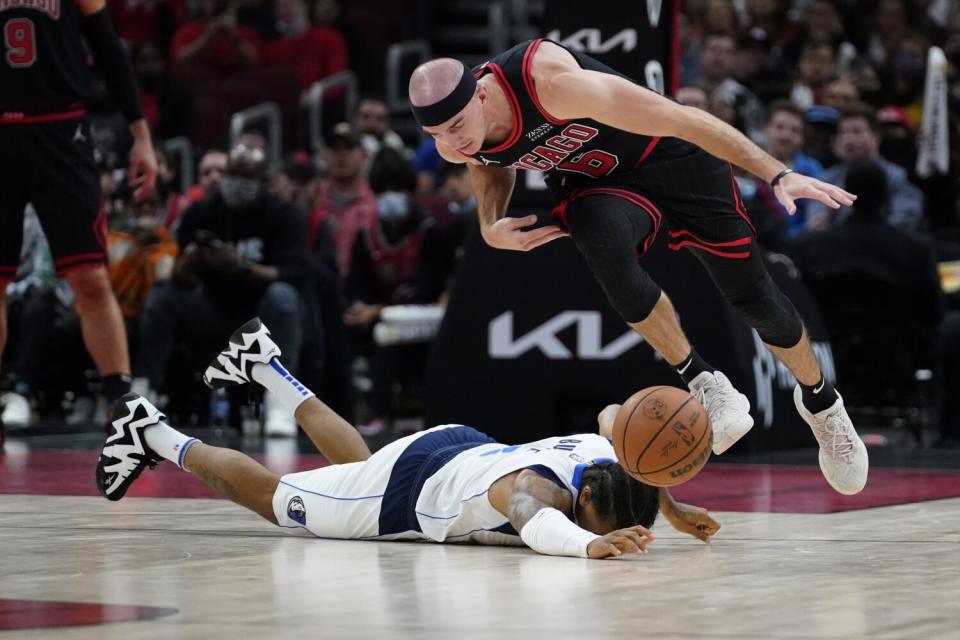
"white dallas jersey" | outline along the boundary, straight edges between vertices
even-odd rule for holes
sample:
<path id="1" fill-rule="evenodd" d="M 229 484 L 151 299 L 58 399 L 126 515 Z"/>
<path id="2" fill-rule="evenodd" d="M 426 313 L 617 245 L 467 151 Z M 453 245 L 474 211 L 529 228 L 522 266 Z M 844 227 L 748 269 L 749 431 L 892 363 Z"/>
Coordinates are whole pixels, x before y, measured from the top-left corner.
<path id="1" fill-rule="evenodd" d="M 417 517 L 425 536 L 436 541 L 468 541 L 489 544 L 524 544 L 506 517 L 493 508 L 487 495 L 491 487 L 499 478 L 519 470 L 530 468 L 563 486 L 576 498 L 579 493 L 583 470 L 590 465 L 616 459 L 612 444 L 599 434 L 575 434 L 561 437 L 553 437 L 530 443 L 510 446 L 494 443 L 477 446 L 458 455 L 442 467 L 424 483 L 416 504 Z"/>

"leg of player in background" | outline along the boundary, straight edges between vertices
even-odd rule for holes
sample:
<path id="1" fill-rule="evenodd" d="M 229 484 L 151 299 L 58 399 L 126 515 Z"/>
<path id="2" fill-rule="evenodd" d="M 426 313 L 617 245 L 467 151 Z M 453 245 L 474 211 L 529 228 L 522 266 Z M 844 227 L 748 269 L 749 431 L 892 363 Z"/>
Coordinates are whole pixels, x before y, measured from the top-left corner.
<path id="1" fill-rule="evenodd" d="M 66 276 L 76 297 L 76 309 L 80 318 L 84 342 L 104 382 L 104 393 L 111 402 L 129 391 L 130 364 L 127 339 L 123 318 L 116 300 L 105 268 L 98 266 L 72 272 Z"/>

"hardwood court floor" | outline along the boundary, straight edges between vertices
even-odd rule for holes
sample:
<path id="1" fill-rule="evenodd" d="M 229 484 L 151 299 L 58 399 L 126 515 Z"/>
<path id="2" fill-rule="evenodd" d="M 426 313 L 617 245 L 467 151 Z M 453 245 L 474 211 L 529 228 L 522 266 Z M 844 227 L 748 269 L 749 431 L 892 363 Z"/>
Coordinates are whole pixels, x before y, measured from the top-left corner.
<path id="1" fill-rule="evenodd" d="M 427 544 L 332 541 L 289 537 L 240 508 L 222 500 L 130 498 L 116 504 L 88 496 L 0 495 L 0 628 L 101 621 L 109 624 L 14 630 L 0 634 L 3 640 L 25 638 L 232 638 L 436 638 L 704 638 L 745 639 L 958 638 L 960 630 L 960 498 L 842 512 L 812 514 L 717 512 L 724 527 L 711 546 L 677 535 L 663 522 L 654 526 L 658 538 L 648 555 L 629 560 L 597 561 L 539 556 L 526 549 Z"/>

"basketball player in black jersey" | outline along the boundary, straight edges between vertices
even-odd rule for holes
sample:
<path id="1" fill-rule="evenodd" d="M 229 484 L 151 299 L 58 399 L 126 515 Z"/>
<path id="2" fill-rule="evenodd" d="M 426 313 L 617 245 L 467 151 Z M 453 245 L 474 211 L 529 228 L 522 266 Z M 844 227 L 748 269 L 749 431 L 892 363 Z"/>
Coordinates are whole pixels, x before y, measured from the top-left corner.
<path id="1" fill-rule="evenodd" d="M 425 131 L 436 139 L 439 153 L 450 162 L 468 164 L 475 192 L 483 237 L 494 248 L 527 251 L 562 237 L 571 237 L 619 314 L 671 363 L 709 412 L 714 427 L 714 453 L 722 453 L 753 427 L 747 398 L 696 353 L 681 330 L 670 300 L 639 266 L 636 254 L 646 249 L 662 226 L 666 226 L 671 250 L 688 249 L 701 261 L 722 293 L 771 350 L 797 377 L 794 402 L 820 444 L 819 464 L 830 485 L 843 494 L 857 494 L 866 483 L 868 455 L 832 385 L 824 379 L 798 313 L 767 273 L 730 168 L 730 162 L 769 182 L 787 211 L 794 214 L 796 198 L 813 198 L 833 208 L 851 204 L 856 197 L 835 186 L 792 172 L 733 128 L 701 110 L 677 104 L 637 84 L 594 59 L 543 39 L 519 44 L 472 71 L 454 59 L 436 59 L 418 67 L 410 78 L 409 93 L 415 115 Z M 542 171 L 558 203 L 554 213 L 560 224 L 525 231 L 537 217 L 505 218 L 517 168 Z"/>
<path id="2" fill-rule="evenodd" d="M 142 113 L 132 65 L 115 32 L 103 0 L 0 0 L 0 177 L 0 354 L 6 339 L 5 288 L 15 274 L 19 262 L 24 208 L 30 202 L 37 212 L 52 253 L 57 276 L 67 278 L 75 294 L 85 343 L 103 379 L 105 394 L 112 400 L 129 391 L 130 366 L 124 325 L 105 270 L 106 221 L 101 206 L 99 177 L 94 162 L 94 146 L 84 111 L 88 80 L 84 39 L 129 125 L 134 140 L 128 171 L 137 198 L 145 197 L 154 189 L 156 162 L 148 127 Z"/>

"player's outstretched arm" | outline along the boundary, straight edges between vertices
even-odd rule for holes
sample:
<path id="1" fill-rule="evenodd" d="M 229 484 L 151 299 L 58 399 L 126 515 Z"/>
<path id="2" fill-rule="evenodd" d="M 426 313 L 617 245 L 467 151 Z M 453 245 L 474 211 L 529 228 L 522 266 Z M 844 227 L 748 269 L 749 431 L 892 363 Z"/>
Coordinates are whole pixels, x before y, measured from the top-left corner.
<path id="1" fill-rule="evenodd" d="M 665 487 L 661 487 L 659 491 L 660 495 L 660 511 L 676 530 L 693 536 L 708 544 L 713 536 L 717 533 L 721 526 L 717 521 L 712 518 L 707 510 L 696 506 L 676 502 Z"/>
<path id="2" fill-rule="evenodd" d="M 554 117 L 560 119 L 590 118 L 619 129 L 649 136 L 667 136 L 681 138 L 698 146 L 711 154 L 736 165 L 770 183 L 786 169 L 785 165 L 768 154 L 733 127 L 703 110 L 678 104 L 656 93 L 619 76 L 582 69 L 568 51 L 547 42 L 536 51 L 532 71 L 542 105 Z M 841 188 L 795 173 L 788 173 L 775 182 L 775 193 L 791 215 L 796 209 L 794 201 L 799 198 L 813 198 L 832 208 L 851 204 L 856 197 Z"/>
<path id="3" fill-rule="evenodd" d="M 591 558 L 601 558 L 629 553 L 644 553 L 647 544 L 653 540 L 648 530 L 640 526 L 614 531 L 603 536 L 584 530 L 571 521 L 565 514 L 573 510 L 573 499 L 569 493 L 551 481 L 531 470 L 525 470 L 516 475 L 506 510 L 511 523 L 526 544 L 541 554 Z"/>

